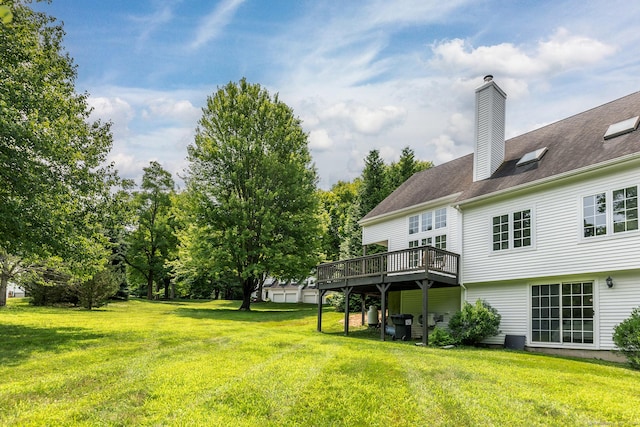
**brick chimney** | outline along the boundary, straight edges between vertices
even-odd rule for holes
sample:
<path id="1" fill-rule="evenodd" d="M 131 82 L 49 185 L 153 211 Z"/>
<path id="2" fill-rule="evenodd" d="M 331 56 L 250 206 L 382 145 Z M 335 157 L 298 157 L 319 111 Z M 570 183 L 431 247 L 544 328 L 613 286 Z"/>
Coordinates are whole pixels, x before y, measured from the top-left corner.
<path id="1" fill-rule="evenodd" d="M 486 75 L 484 79 L 484 84 L 476 90 L 475 142 L 474 161 L 474 182 L 489 178 L 498 168 L 504 160 L 505 152 L 505 110 L 506 94 L 493 80 L 493 75 Z"/>

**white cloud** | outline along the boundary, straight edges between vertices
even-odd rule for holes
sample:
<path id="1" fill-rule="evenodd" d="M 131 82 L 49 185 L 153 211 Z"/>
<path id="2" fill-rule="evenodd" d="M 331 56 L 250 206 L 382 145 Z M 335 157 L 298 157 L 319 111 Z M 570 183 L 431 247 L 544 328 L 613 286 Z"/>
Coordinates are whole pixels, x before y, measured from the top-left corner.
<path id="1" fill-rule="evenodd" d="M 175 121 L 196 121 L 201 115 L 201 109 L 194 107 L 190 101 L 186 100 L 177 100 L 169 98 L 159 98 L 146 101 L 147 107 L 142 110 L 142 117 L 146 119 L 157 119 L 166 118 Z"/>
<path id="2" fill-rule="evenodd" d="M 197 49 L 208 42 L 218 37 L 224 28 L 229 24 L 239 7 L 246 0 L 224 0 L 208 15 L 204 17 L 197 28 L 195 37 L 191 44 L 191 49 Z"/>
<path id="3" fill-rule="evenodd" d="M 309 149 L 316 151 L 324 151 L 328 150 L 332 148 L 334 144 L 328 133 L 325 129 L 316 129 L 309 132 Z"/>
<path id="4" fill-rule="evenodd" d="M 443 134 L 429 141 L 430 145 L 434 146 L 435 157 L 433 160 L 435 164 L 441 164 L 452 160 L 459 157 L 463 154 L 467 154 L 461 148 L 457 146 L 454 140 L 449 135 Z"/>
<path id="5" fill-rule="evenodd" d="M 398 158 L 399 154 L 397 149 L 391 146 L 387 145 L 383 146 L 379 149 L 380 156 L 385 162 L 386 163 L 391 163 L 397 160 L 398 160 Z"/>
<path id="6" fill-rule="evenodd" d="M 112 98 L 106 97 L 89 97 L 87 100 L 88 105 L 93 109 L 90 118 L 92 120 L 100 119 L 104 121 L 111 121 L 113 125 L 111 129 L 114 135 L 120 137 L 126 136 L 129 132 L 129 123 L 135 118 L 135 111 L 127 101 L 117 96 Z"/>
<path id="7" fill-rule="evenodd" d="M 321 118 L 328 120 L 336 120 L 345 124 L 353 131 L 367 135 L 377 134 L 385 131 L 392 127 L 400 125 L 406 116 L 406 111 L 402 108 L 390 105 L 376 108 L 372 108 L 355 102 L 341 102 L 332 106 L 320 113 Z"/>
<path id="8" fill-rule="evenodd" d="M 132 17 L 131 19 L 140 25 L 140 35 L 138 38 L 136 44 L 139 51 L 142 47 L 142 46 L 149 38 L 151 34 L 164 24 L 170 22 L 174 16 L 170 5 L 162 4 L 159 9 L 148 15 L 139 17 Z"/>
<path id="9" fill-rule="evenodd" d="M 379 149 L 386 161 L 395 161 L 404 145 L 414 149 L 418 158 L 441 163 L 471 152 L 473 144 L 474 90 L 482 84 L 482 75 L 491 73 L 508 95 L 507 136 L 565 117 L 637 89 L 637 58 L 619 53 L 626 48 L 632 50 L 639 38 L 632 25 L 592 26 L 599 7 L 630 24 L 637 19 L 600 2 L 561 4 L 553 4 L 521 13 L 524 6 L 489 8 L 487 4 L 463 0 L 443 2 L 435 0 L 373 0 L 365 2 L 298 2 L 284 20 L 261 16 L 259 33 L 243 26 L 247 23 L 255 24 L 256 4 L 241 9 L 244 0 L 219 0 L 208 15 L 190 20 L 192 28 L 177 27 L 190 38 L 184 53 L 184 63 L 170 63 L 177 73 L 166 86 L 193 87 L 190 91 L 153 90 L 111 87 L 109 91 L 89 90 L 107 99 L 94 104 L 99 117 L 112 117 L 117 130 L 116 137 L 125 167 L 133 166 L 131 158 L 164 160 L 174 173 L 180 171 L 205 98 L 215 85 L 238 79 L 241 72 L 261 84 L 293 108 L 309 137 L 310 147 L 325 188 L 340 179 L 353 179 L 362 169 L 364 158 L 371 149 Z M 197 66 L 210 67 L 211 74 L 193 72 L 193 53 L 232 30 L 239 35 L 228 49 L 221 49 L 218 56 L 198 58 Z M 187 15 L 184 9 L 161 5 L 174 3 L 162 1 L 148 20 L 155 30 L 178 15 L 177 26 Z M 194 74 L 207 74 L 209 87 L 194 87 L 190 80 Z M 565 13 L 577 4 L 575 15 Z M 599 75 L 603 68 L 616 68 Z"/>
<path id="10" fill-rule="evenodd" d="M 568 30 L 560 28 L 546 41 L 539 42 L 535 48 L 528 51 L 526 46 L 517 46 L 511 43 L 501 43 L 496 45 L 473 47 L 467 42 L 461 39 L 456 39 L 439 42 L 432 45 L 433 57 L 431 65 L 445 71 L 455 70 L 459 73 L 479 75 L 490 70 L 509 76 L 520 78 L 541 77 L 596 63 L 616 52 L 616 47 L 585 36 L 571 35 Z"/>
<path id="11" fill-rule="evenodd" d="M 537 51 L 538 58 L 542 63 L 547 64 L 548 69 L 562 71 L 599 62 L 603 59 L 615 53 L 616 47 L 585 36 L 572 35 L 565 28 L 560 28 L 556 32 L 548 41 L 540 42 Z"/>

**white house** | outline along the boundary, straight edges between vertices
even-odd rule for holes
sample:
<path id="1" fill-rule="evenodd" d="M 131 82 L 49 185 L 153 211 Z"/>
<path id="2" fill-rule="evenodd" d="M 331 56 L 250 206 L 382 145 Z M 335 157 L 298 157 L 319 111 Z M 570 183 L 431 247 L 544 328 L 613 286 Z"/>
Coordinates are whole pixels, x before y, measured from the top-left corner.
<path id="1" fill-rule="evenodd" d="M 475 152 L 414 175 L 362 219 L 363 245 L 375 243 L 386 245 L 389 251 L 377 269 L 368 267 L 354 274 L 338 263 L 320 266 L 319 289 L 361 293 L 377 289 L 388 301 L 389 312 L 429 316 L 445 325 L 450 315 L 460 308 L 462 301 L 486 300 L 502 314 L 501 334 L 486 342 L 501 345 L 507 335 L 523 336 L 527 347 L 534 350 L 555 349 L 597 351 L 613 349 L 612 335 L 614 326 L 628 317 L 634 307 L 640 306 L 640 231 L 638 225 L 638 188 L 640 184 L 640 91 L 506 141 L 504 135 L 506 95 L 488 75 L 483 85 L 476 90 L 476 121 Z M 412 330 L 415 336 L 428 335 L 428 328 L 415 322 Z M 439 268 L 436 260 L 451 257 L 451 268 Z M 404 259 L 405 266 L 391 268 L 391 256 Z M 372 264 L 372 257 L 359 260 Z"/>
<path id="2" fill-rule="evenodd" d="M 12 298 L 19 297 L 17 298 L 25 297 L 25 290 L 20 287 L 14 284 L 10 283 L 7 286 L 7 298 Z"/>
<path id="3" fill-rule="evenodd" d="M 292 281 L 283 281 L 273 278 L 268 278 L 263 286 L 262 295 L 263 300 L 270 300 L 276 303 L 301 303 L 318 304 L 319 292 L 316 283 L 315 278 L 310 277 L 299 283 Z M 328 304 L 327 295 L 323 295 L 322 304 Z"/>

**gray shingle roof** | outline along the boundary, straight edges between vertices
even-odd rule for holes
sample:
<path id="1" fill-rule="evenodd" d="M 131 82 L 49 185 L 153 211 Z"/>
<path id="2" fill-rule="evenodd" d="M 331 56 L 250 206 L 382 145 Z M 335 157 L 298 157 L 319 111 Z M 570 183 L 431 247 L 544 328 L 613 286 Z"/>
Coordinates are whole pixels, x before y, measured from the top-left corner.
<path id="1" fill-rule="evenodd" d="M 472 182 L 473 162 L 473 153 L 418 173 L 414 175 L 364 217 L 365 220 L 458 193 L 462 193 L 457 199 L 459 203 L 515 187 L 529 184 L 640 152 L 640 129 L 605 141 L 604 135 L 610 125 L 640 115 L 640 91 L 627 96 L 508 140 L 505 144 L 505 161 L 491 177 L 482 181 Z M 540 161 L 521 166 L 515 166 L 521 157 L 527 153 L 546 146 L 549 150 Z"/>
<path id="2" fill-rule="evenodd" d="M 423 203 L 459 193 L 468 188 L 472 182 L 473 160 L 474 155 L 470 154 L 451 161 L 414 174 L 365 216 L 363 220 L 390 213 Z"/>

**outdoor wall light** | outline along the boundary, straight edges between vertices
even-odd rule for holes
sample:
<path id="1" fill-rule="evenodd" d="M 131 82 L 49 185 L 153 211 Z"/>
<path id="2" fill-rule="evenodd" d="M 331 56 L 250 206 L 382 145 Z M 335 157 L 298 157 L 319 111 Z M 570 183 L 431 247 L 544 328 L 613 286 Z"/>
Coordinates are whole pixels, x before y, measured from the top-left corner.
<path id="1" fill-rule="evenodd" d="M 606 283 L 608 287 L 608 288 L 612 288 L 613 286 L 613 281 L 611 277 L 612 276 L 608 276 L 606 279 Z"/>

